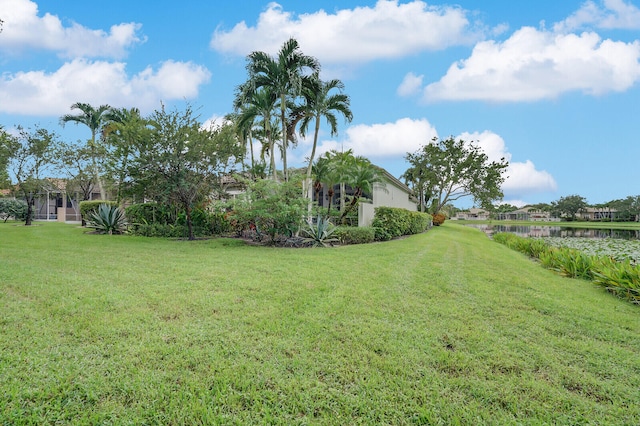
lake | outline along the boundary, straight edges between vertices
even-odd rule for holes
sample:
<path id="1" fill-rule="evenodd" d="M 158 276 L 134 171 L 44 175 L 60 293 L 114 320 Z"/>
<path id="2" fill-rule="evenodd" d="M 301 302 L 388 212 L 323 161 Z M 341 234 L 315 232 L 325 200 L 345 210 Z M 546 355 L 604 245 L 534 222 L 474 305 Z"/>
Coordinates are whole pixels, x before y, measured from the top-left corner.
<path id="1" fill-rule="evenodd" d="M 572 228 L 557 226 L 523 225 L 472 224 L 467 226 L 475 227 L 482 230 L 489 236 L 494 233 L 503 232 L 513 233 L 519 236 L 526 237 L 532 236 L 535 237 L 571 237 L 594 238 L 610 238 L 632 240 L 640 239 L 640 230 L 601 229 Z"/>

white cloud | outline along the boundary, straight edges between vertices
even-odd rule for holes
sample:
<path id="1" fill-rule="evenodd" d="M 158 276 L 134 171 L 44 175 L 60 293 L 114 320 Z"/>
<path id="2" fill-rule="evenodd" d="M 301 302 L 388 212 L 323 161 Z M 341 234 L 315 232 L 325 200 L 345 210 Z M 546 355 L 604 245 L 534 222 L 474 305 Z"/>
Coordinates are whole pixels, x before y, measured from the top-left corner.
<path id="1" fill-rule="evenodd" d="M 592 95 L 598 95 L 613 91 L 623 91 L 628 89 L 640 79 L 640 40 L 629 43 L 601 39 L 595 32 L 563 35 L 524 26 L 504 42 L 488 41 L 478 43 L 469 58 L 452 65 L 441 80 L 428 85 L 424 90 L 425 101 L 450 100 L 529 101 L 554 98 L 565 92 L 578 91 Z"/>
<path id="2" fill-rule="evenodd" d="M 419 92 L 422 86 L 423 79 L 423 75 L 418 76 L 411 72 L 408 72 L 405 76 L 402 82 L 397 90 L 397 95 L 405 97 L 410 96 L 415 94 Z"/>
<path id="3" fill-rule="evenodd" d="M 127 49 L 138 43 L 144 42 L 144 37 L 138 34 L 142 24 L 134 23 L 122 23 L 111 27 L 109 31 L 89 29 L 77 23 L 73 23 L 69 26 L 64 26 L 58 17 L 47 13 L 42 16 L 38 16 L 38 7 L 35 2 L 28 0 L 0 0 L 0 8 L 4 22 L 2 36 L 0 40 L 0 50 L 9 53 L 17 53 L 29 49 L 37 49 L 53 51 L 63 57 L 100 57 L 121 58 L 125 56 Z"/>
<path id="4" fill-rule="evenodd" d="M 374 159 L 394 156 L 403 157 L 409 152 L 414 152 L 437 135 L 435 128 L 425 119 L 414 120 L 409 118 L 403 118 L 391 123 L 366 125 L 362 124 L 349 127 L 346 131 L 346 138 L 341 144 L 334 141 L 324 141 L 319 149 L 322 153 L 332 149 L 353 149 L 354 155 L 360 155 Z"/>
<path id="5" fill-rule="evenodd" d="M 228 31 L 219 28 L 215 31 L 210 44 L 212 48 L 220 52 L 243 56 L 257 50 L 275 54 L 287 38 L 296 37 L 304 53 L 316 57 L 323 63 L 357 63 L 384 58 L 396 58 L 427 50 L 438 50 L 454 45 L 467 44 L 479 38 L 479 32 L 472 27 L 462 9 L 452 7 L 432 6 L 417 0 L 401 4 L 396 0 L 378 0 L 374 7 L 367 6 L 338 10 L 330 14 L 322 10 L 314 13 L 297 15 L 284 11 L 280 5 L 272 2 L 259 17 L 256 26 L 250 27 L 243 20 Z"/>
<path id="6" fill-rule="evenodd" d="M 189 62 L 179 62 L 169 61 L 162 63 L 156 71 L 150 67 L 130 78 L 126 73 L 126 64 L 121 62 L 89 61 L 82 59 L 77 59 L 65 64 L 52 74 L 40 71 L 19 72 L 0 76 L 0 112 L 30 115 L 61 115 L 68 112 L 69 106 L 76 102 L 86 102 L 97 105 L 109 104 L 115 107 L 128 107 L 134 105 L 144 111 L 148 111 L 158 107 L 161 100 L 170 100 L 196 97 L 200 86 L 210 80 L 210 73 L 206 68 Z"/>
<path id="7" fill-rule="evenodd" d="M 217 114 L 213 114 L 213 115 L 206 119 L 202 124 L 201 128 L 206 129 L 214 129 L 222 127 L 225 123 L 231 123 L 225 117 Z"/>
<path id="8" fill-rule="evenodd" d="M 506 172 L 507 177 L 502 185 L 502 189 L 506 196 L 514 197 L 518 197 L 529 194 L 553 191 L 557 190 L 557 185 L 552 175 L 546 171 L 537 170 L 533 162 L 527 160 L 524 162 L 515 162 L 511 161 L 512 155 L 508 151 L 505 143 L 502 137 L 490 131 L 485 131 L 481 133 L 463 133 L 457 138 L 470 142 L 477 141 L 477 145 L 487 154 L 489 161 L 500 161 L 501 157 L 510 162 Z"/>
<path id="9" fill-rule="evenodd" d="M 554 30 L 558 32 L 568 32 L 588 27 L 592 27 L 604 29 L 640 29 L 640 10 L 634 5 L 623 0 L 604 0 L 599 6 L 596 2 L 589 0 L 582 4 L 579 10 L 574 13 L 566 19 L 554 25 Z"/>
<path id="10" fill-rule="evenodd" d="M 510 163 L 507 172 L 507 178 L 502 187 L 505 194 L 512 195 L 518 195 L 556 191 L 557 189 L 557 183 L 551 174 L 544 170 L 537 170 L 535 166 L 529 159 L 524 162 L 514 162 Z"/>

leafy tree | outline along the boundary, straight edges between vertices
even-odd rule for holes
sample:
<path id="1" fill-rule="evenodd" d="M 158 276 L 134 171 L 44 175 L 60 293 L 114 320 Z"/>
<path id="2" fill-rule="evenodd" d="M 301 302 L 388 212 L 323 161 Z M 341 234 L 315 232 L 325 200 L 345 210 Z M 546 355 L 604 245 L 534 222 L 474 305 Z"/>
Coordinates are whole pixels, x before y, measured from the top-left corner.
<path id="1" fill-rule="evenodd" d="M 9 176 L 8 169 L 12 148 L 13 138 L 9 135 L 0 124 L 0 189 L 5 189 L 11 187 L 11 181 Z"/>
<path id="2" fill-rule="evenodd" d="M 626 198 L 617 200 L 613 200 L 607 203 L 611 209 L 616 209 L 616 216 L 617 220 L 624 221 L 638 221 L 640 218 L 640 194 L 635 196 L 627 196 Z"/>
<path id="3" fill-rule="evenodd" d="M 412 166 L 407 169 L 401 177 L 405 182 L 406 185 L 412 189 L 415 194 L 417 194 L 419 202 L 419 212 L 426 212 L 426 202 L 431 198 L 431 194 L 426 194 L 428 171 L 425 165 L 421 164 L 420 159 L 415 156 L 411 162 Z M 415 154 L 407 154 L 411 156 Z"/>
<path id="4" fill-rule="evenodd" d="M 64 127 L 65 124 L 69 122 L 86 125 L 91 130 L 91 138 L 88 142 L 88 147 L 91 154 L 92 169 L 96 182 L 99 187 L 102 201 L 106 199 L 106 194 L 100 173 L 101 171 L 99 165 L 104 155 L 104 147 L 97 142 L 96 137 L 107 121 L 107 114 L 112 108 L 108 105 L 102 105 L 97 108 L 95 108 L 89 104 L 78 102 L 70 106 L 72 110 L 78 109 L 81 112 L 76 115 L 70 114 L 63 115 L 60 119 L 60 124 Z"/>
<path id="5" fill-rule="evenodd" d="M 506 203 L 502 204 L 499 204 L 499 205 L 495 207 L 495 212 L 498 213 L 505 213 L 512 212 L 519 209 L 517 208 L 519 207 Z"/>
<path id="6" fill-rule="evenodd" d="M 305 185 L 307 189 L 307 196 L 313 201 L 313 188 L 311 184 L 313 161 L 314 163 L 321 121 L 323 117 L 329 126 L 331 136 L 336 136 L 338 132 L 337 119 L 336 113 L 344 117 L 346 122 L 350 122 L 353 116 L 350 106 L 350 100 L 348 96 L 342 93 L 344 85 L 340 80 L 335 79 L 324 82 L 319 79 L 318 74 L 314 74 L 302 91 L 305 101 L 304 105 L 297 108 L 296 114 L 300 117 L 300 132 L 302 137 L 306 136 L 310 124 L 314 122 L 313 144 L 307 168 Z M 333 93 L 334 90 L 338 90 L 338 93 Z"/>
<path id="7" fill-rule="evenodd" d="M 85 145 L 78 143 L 66 143 L 62 142 L 57 147 L 55 154 L 56 162 L 64 171 L 68 180 L 66 186 L 67 194 L 76 191 L 81 194 L 82 200 L 89 200 L 94 188 L 96 184 L 95 175 L 93 174 L 91 150 Z"/>
<path id="8" fill-rule="evenodd" d="M 27 204 L 27 212 L 25 218 L 25 226 L 32 225 L 33 209 L 36 199 L 42 192 L 52 188 L 51 182 L 44 177 L 54 161 L 55 147 L 58 137 L 45 129 L 37 128 L 30 130 L 18 126 L 18 136 L 13 138 L 8 142 L 13 176 L 16 182 L 15 191 Z"/>
<path id="9" fill-rule="evenodd" d="M 111 176 L 111 180 L 116 183 L 116 202 L 120 203 L 129 173 L 128 168 L 130 162 L 135 154 L 150 136 L 151 130 L 149 120 L 141 116 L 140 112 L 137 108 L 123 109 L 112 109 L 107 112 L 105 117 L 108 122 L 104 129 L 105 140 L 108 148 L 106 166 L 107 173 Z"/>
<path id="10" fill-rule="evenodd" d="M 284 181 L 288 181 L 287 156 L 288 141 L 289 133 L 287 128 L 288 122 L 287 111 L 293 100 L 301 95 L 303 88 L 311 77 L 311 74 L 319 72 L 320 65 L 316 58 L 302 54 L 296 39 L 292 38 L 283 44 L 276 57 L 272 57 L 267 53 L 260 51 L 253 52 L 247 56 L 247 69 L 249 77 L 248 83 L 242 86 L 242 90 L 250 93 L 261 88 L 268 88 L 279 100 L 279 112 L 281 128 L 281 138 L 283 154 Z"/>
<path id="11" fill-rule="evenodd" d="M 409 178 L 409 182 L 416 182 L 417 188 L 424 198 L 424 205 L 431 200 L 432 208 L 432 213 L 438 213 L 444 205 L 464 197 L 472 196 L 475 202 L 485 208 L 489 207 L 494 201 L 502 199 L 503 194 L 500 187 L 505 178 L 503 175 L 509 163 L 503 158 L 499 161 L 490 162 L 486 154 L 475 144 L 451 138 L 440 140 L 434 138 L 432 142 L 424 146 L 413 154 L 409 153 L 405 157 L 410 165 L 409 173 L 405 172 L 405 179 Z"/>
<path id="12" fill-rule="evenodd" d="M 582 211 L 586 209 L 588 205 L 586 200 L 584 197 L 577 195 L 571 195 L 569 196 L 561 197 L 560 199 L 555 201 L 551 203 L 553 213 L 561 217 L 564 217 L 571 221 L 576 220 L 577 213 Z"/>
<path id="13" fill-rule="evenodd" d="M 184 213 L 190 241 L 194 239 L 192 213 L 195 207 L 207 199 L 216 183 L 216 176 L 224 162 L 219 155 L 220 145 L 219 132 L 215 129 L 203 129 L 191 107 L 187 106 L 184 111 L 167 111 L 163 108 L 153 113 L 151 119 L 153 128 L 148 139 L 143 144 L 133 160 L 130 169 L 139 193 L 160 203 L 175 205 Z"/>
<path id="14" fill-rule="evenodd" d="M 240 230 L 254 230 L 257 234 L 259 241 L 267 235 L 270 243 L 276 243 L 279 239 L 291 237 L 298 232 L 306 208 L 307 200 L 301 196 L 299 189 L 300 181 L 279 182 L 265 179 L 250 183 L 247 191 L 232 203 L 233 209 L 230 218 Z"/>

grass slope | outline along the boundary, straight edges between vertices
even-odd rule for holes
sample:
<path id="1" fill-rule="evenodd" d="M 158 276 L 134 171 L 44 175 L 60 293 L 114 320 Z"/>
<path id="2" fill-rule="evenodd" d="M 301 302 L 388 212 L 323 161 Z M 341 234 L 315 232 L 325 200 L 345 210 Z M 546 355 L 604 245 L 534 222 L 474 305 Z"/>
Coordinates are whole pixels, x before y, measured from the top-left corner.
<path id="1" fill-rule="evenodd" d="M 191 242 L 87 234 L 71 225 L 46 224 L 29 228 L 2 223 L 0 239 L 0 424 L 491 424 L 638 424 L 640 420 L 640 309 L 586 282 L 561 278 L 515 252 L 486 238 L 480 231 L 448 223 L 425 234 L 385 243 L 326 249 L 280 249 L 246 246 L 239 241 L 222 239 Z"/>

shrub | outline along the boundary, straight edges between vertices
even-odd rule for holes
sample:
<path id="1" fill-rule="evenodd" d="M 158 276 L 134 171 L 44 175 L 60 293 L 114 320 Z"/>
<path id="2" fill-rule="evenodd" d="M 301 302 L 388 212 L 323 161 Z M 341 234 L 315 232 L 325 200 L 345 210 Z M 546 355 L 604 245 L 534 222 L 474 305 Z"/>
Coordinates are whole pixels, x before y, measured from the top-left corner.
<path id="1" fill-rule="evenodd" d="M 432 216 L 428 214 L 412 211 L 408 211 L 409 217 L 408 230 L 407 234 L 417 234 L 423 232 L 428 229 L 430 225 L 432 220 Z"/>
<path id="2" fill-rule="evenodd" d="M 186 226 L 182 225 L 178 225 L 154 223 L 155 224 L 139 224 L 134 227 L 134 231 L 135 235 L 148 237 L 171 238 L 188 238 L 188 230 Z"/>
<path id="3" fill-rule="evenodd" d="M 116 206 L 104 203 L 99 205 L 97 211 L 90 212 L 87 226 L 95 229 L 99 232 L 111 235 L 123 233 L 127 225 L 124 211 Z"/>
<path id="4" fill-rule="evenodd" d="M 230 231 L 230 224 L 224 212 L 213 212 L 206 210 L 203 208 L 195 208 L 191 213 L 192 225 L 194 230 L 194 234 L 200 236 L 220 235 Z M 186 213 L 180 213 L 176 221 L 176 225 L 182 225 L 186 226 Z"/>
<path id="5" fill-rule="evenodd" d="M 429 214 L 406 210 L 407 209 L 388 207 L 376 207 L 374 218 L 371 225 L 375 228 L 376 240 L 382 241 L 401 236 L 414 234 L 425 231 L 428 227 L 432 219 Z"/>
<path id="6" fill-rule="evenodd" d="M 444 214 L 440 213 L 436 213 L 438 214 L 433 215 L 433 222 L 434 226 L 439 226 L 444 223 L 446 218 Z"/>
<path id="7" fill-rule="evenodd" d="M 175 224 L 177 217 L 175 209 L 158 203 L 152 202 L 154 203 L 139 203 L 128 206 L 125 211 L 130 223 L 138 225 L 139 224 Z"/>
<path id="8" fill-rule="evenodd" d="M 254 231 L 260 241 L 265 235 L 269 237 L 271 243 L 293 236 L 299 229 L 307 207 L 307 199 L 301 195 L 299 182 L 277 182 L 270 180 L 260 180 L 249 185 L 247 192 L 240 197 L 232 206 L 233 211 L 229 213 L 228 218 L 233 225 L 237 232 L 248 231 Z"/>
<path id="9" fill-rule="evenodd" d="M 100 205 L 104 204 L 117 207 L 119 205 L 115 201 L 95 200 L 96 201 L 90 200 L 90 201 L 86 200 L 79 203 L 80 212 L 83 222 L 88 222 L 91 218 L 93 213 L 97 212 Z"/>
<path id="10" fill-rule="evenodd" d="M 0 198 L 0 220 L 6 222 L 9 218 L 13 218 L 15 220 L 25 220 L 27 212 L 27 204 L 24 200 Z"/>
<path id="11" fill-rule="evenodd" d="M 336 230 L 335 234 L 342 244 L 363 244 L 370 243 L 375 241 L 376 233 L 376 229 L 372 227 L 351 227 L 341 226 Z"/>
<path id="12" fill-rule="evenodd" d="M 373 227 L 374 231 L 374 237 L 375 241 L 387 241 L 392 240 L 393 236 L 386 228 L 379 226 L 375 226 Z"/>

